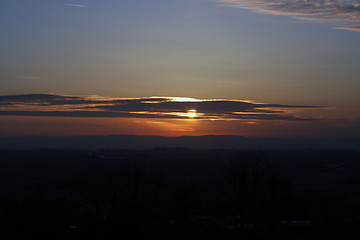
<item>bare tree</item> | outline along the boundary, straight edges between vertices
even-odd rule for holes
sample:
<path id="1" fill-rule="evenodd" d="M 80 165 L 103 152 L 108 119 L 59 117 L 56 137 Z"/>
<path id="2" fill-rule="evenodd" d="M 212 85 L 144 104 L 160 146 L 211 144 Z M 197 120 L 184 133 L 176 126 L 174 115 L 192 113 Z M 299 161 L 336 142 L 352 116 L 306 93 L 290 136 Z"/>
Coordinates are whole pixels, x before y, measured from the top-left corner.
<path id="1" fill-rule="evenodd" d="M 227 199 L 232 207 L 234 215 L 239 215 L 240 224 L 242 225 L 252 223 L 254 220 L 254 214 L 256 210 L 256 204 L 258 201 L 259 192 L 266 184 L 268 180 L 269 165 L 267 161 L 265 161 L 262 152 L 243 152 L 238 155 L 236 159 L 230 161 L 229 167 L 227 171 L 226 178 L 227 179 L 226 184 L 228 191 Z"/>

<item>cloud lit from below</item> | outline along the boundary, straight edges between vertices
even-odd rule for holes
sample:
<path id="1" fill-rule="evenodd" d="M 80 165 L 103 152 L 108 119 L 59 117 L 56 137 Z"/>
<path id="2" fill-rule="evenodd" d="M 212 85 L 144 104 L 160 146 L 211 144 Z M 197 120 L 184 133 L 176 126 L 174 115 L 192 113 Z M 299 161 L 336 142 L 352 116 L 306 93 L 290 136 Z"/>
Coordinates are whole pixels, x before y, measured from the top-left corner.
<path id="1" fill-rule="evenodd" d="M 354 31 L 360 31 L 360 2 L 356 0 L 250 0 L 218 0 L 228 6 L 254 10 L 254 11 L 268 14 L 279 15 L 289 15 L 299 19 L 303 19 L 315 22 L 331 22 L 336 29 L 342 29 Z"/>
<path id="2" fill-rule="evenodd" d="M 220 120 L 254 120 L 309 121 L 330 120 L 318 115 L 310 116 L 303 116 L 300 114 L 304 109 L 311 110 L 322 109 L 322 107 L 312 106 L 259 103 L 242 100 L 216 99 L 202 99 L 171 97 L 122 98 L 110 98 L 95 96 L 74 96 L 47 94 L 29 94 L 27 95 L 20 95 L 0 96 L 0 115 L 17 116 L 34 116 L 57 117 L 91 117 L 114 118 L 177 119 Z"/>
<path id="3" fill-rule="evenodd" d="M 334 108 L 315 106 L 261 103 L 243 100 L 225 99 L 200 99 L 176 97 L 115 98 L 96 96 L 85 96 L 49 94 L 28 94 L 26 95 L 14 95 L 0 96 L 0 136 L 49 135 L 55 136 L 84 135 L 102 135 L 125 134 L 174 136 L 189 135 L 224 135 L 265 136 L 290 136 L 318 134 L 339 134 L 346 130 L 353 129 L 353 123 L 349 119 L 338 117 L 324 117 L 325 112 L 334 112 Z"/>

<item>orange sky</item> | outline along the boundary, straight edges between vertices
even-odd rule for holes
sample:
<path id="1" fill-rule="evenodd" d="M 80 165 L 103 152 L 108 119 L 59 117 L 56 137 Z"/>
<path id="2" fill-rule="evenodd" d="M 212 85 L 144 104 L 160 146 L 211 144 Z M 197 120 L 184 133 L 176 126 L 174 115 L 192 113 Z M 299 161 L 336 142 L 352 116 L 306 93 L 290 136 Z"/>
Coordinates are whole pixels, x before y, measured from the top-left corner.
<path id="1" fill-rule="evenodd" d="M 0 136 L 64 136 L 111 135 L 129 134 L 140 135 L 151 135 L 174 136 L 190 135 L 194 136 L 203 135 L 240 135 L 250 137 L 279 137 L 328 136 L 332 137 L 337 136 L 356 136 L 357 133 L 353 131 L 353 124 L 350 123 L 346 124 L 339 122 L 330 121 L 318 122 L 304 122 L 300 123 L 281 121 L 248 121 L 218 120 L 214 121 L 208 120 L 187 119 L 183 120 L 155 119 L 131 118 L 82 118 L 60 117 L 0 116 Z"/>

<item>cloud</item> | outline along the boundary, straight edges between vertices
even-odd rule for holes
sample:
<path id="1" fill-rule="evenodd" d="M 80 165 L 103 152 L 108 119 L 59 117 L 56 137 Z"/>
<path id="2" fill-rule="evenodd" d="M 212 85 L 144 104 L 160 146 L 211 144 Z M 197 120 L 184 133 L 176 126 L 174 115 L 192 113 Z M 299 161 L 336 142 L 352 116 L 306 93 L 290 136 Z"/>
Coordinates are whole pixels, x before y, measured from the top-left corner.
<path id="1" fill-rule="evenodd" d="M 250 0 L 217 0 L 228 6 L 230 6 L 248 9 L 263 13 L 277 15 L 289 15 L 299 19 L 303 19 L 318 22 L 330 22 L 335 25 L 334 28 L 355 31 L 360 31 L 360 4 L 359 0 Z"/>
<path id="2" fill-rule="evenodd" d="M 14 95 L 0 96 L 0 106 L 8 106 L 29 105 L 63 105 L 68 103 L 77 104 L 81 104 L 83 99 L 83 98 L 75 96 L 54 95 L 52 94 L 26 94 L 24 95 Z"/>
<path id="3" fill-rule="evenodd" d="M 309 121 L 330 120 L 319 116 L 301 116 L 300 113 L 305 110 L 311 110 L 322 109 L 325 107 L 313 106 L 275 104 L 259 103 L 242 100 L 214 99 L 198 99 L 175 97 L 158 97 L 136 98 L 112 98 L 96 96 L 75 96 L 51 94 L 27 94 L 25 95 L 14 95 L 0 96 L 0 115 L 25 116 L 69 117 L 98 117 L 117 118 L 182 119 L 188 119 L 192 117 L 188 113 L 189 110 L 195 111 L 196 115 L 195 119 L 228 120 L 283 120 L 290 121 L 294 120 L 303 121 Z"/>
<path id="4" fill-rule="evenodd" d="M 75 4 L 65 4 L 65 5 L 73 7 L 78 7 L 85 8 L 89 7 L 87 5 Z"/>
<path id="5" fill-rule="evenodd" d="M 170 114 L 152 113 L 136 113 L 124 112 L 102 111 L 0 111 L 0 115 L 11 116 L 26 116 L 49 117 L 64 117 L 105 118 L 135 118 L 158 119 L 189 119 L 189 116 L 183 115 L 184 116 L 168 113 Z M 202 116 L 197 117 L 197 119 L 202 120 L 282 120 L 291 121 L 293 120 L 304 121 L 335 120 L 333 119 L 326 119 L 322 117 L 303 117 L 287 115 L 273 114 L 226 114 L 222 115 Z"/>
<path id="6" fill-rule="evenodd" d="M 42 80 L 44 79 L 35 76 L 25 75 L 19 75 L 18 78 L 20 78 L 28 80 Z"/>

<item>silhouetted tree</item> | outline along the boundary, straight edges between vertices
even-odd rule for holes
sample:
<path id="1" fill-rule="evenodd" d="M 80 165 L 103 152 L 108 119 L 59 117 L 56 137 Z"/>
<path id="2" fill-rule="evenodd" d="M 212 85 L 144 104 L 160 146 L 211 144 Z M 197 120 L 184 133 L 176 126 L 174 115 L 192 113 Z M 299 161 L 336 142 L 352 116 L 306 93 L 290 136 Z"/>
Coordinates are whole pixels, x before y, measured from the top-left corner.
<path id="1" fill-rule="evenodd" d="M 258 201 L 259 191 L 265 187 L 268 180 L 269 167 L 269 163 L 265 161 L 261 152 L 241 152 L 236 159 L 231 161 L 228 169 L 226 173 L 226 185 L 228 190 L 227 201 L 232 205 L 232 213 L 235 215 L 239 215 L 240 224 L 243 226 L 245 224 L 253 223 L 256 210 L 256 204 Z"/>

